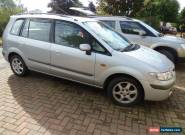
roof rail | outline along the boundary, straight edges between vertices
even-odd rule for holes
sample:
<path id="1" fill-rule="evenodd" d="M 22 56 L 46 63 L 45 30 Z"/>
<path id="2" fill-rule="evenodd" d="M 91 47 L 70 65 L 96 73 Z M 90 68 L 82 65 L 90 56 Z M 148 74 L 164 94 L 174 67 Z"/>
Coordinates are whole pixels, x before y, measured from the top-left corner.
<path id="1" fill-rule="evenodd" d="M 63 14 L 49 13 L 20 13 L 15 15 L 55 15 L 60 16 L 69 17 L 70 15 Z"/>
<path id="2" fill-rule="evenodd" d="M 97 15 L 93 16 L 86 16 L 90 18 L 103 17 L 117 17 L 124 18 L 130 20 L 132 20 L 132 18 L 125 16 L 110 16 L 112 15 L 108 16 L 110 15 L 104 16 L 100 16 Z"/>

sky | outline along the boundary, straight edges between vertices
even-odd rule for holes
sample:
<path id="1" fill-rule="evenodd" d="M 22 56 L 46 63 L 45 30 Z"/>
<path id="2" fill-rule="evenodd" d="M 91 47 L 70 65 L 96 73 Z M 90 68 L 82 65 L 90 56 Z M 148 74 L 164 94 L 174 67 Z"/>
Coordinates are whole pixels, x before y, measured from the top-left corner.
<path id="1" fill-rule="evenodd" d="M 50 1 L 51 0 L 20 0 L 23 5 L 30 11 L 30 10 L 39 9 L 43 11 L 44 12 L 48 11 L 49 9 L 48 10 L 47 6 Z M 83 4 L 84 6 L 88 6 L 89 1 L 93 1 L 94 3 L 95 4 L 96 4 L 96 0 L 80 0 Z M 185 0 L 177 0 L 179 1 L 181 10 L 185 7 Z"/>

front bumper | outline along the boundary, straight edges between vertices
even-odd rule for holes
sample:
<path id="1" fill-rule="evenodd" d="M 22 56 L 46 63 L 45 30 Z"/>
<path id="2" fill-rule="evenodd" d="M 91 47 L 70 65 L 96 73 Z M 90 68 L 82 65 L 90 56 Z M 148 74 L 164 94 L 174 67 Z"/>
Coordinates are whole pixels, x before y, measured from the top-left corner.
<path id="1" fill-rule="evenodd" d="M 173 92 L 173 87 L 175 83 L 176 79 L 175 76 L 173 79 L 166 81 L 161 81 L 161 83 L 156 84 L 152 84 L 148 81 L 145 81 L 144 87 L 145 91 L 144 89 L 145 93 L 145 100 L 156 101 L 161 101 L 166 99 L 171 96 L 171 95 Z"/>

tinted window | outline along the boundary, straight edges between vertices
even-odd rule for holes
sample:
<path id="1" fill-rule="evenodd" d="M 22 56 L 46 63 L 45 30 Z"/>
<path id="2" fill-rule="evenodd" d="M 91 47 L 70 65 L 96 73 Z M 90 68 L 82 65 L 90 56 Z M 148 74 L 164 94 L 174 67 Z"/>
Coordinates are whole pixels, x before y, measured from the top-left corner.
<path id="1" fill-rule="evenodd" d="M 134 34 L 139 35 L 140 32 L 144 32 L 147 33 L 145 30 L 140 24 L 136 22 L 132 22 L 128 21 L 129 22 L 123 21 L 121 21 L 120 24 L 122 32 L 128 34 Z"/>
<path id="2" fill-rule="evenodd" d="M 27 20 L 24 25 L 23 29 L 22 30 L 21 36 L 26 37 L 28 37 L 28 33 L 29 25 L 29 20 Z"/>
<path id="3" fill-rule="evenodd" d="M 103 20 L 102 22 L 103 22 L 109 26 L 115 29 L 116 22 L 114 21 L 109 21 L 105 20 L 107 21 Z"/>
<path id="4" fill-rule="evenodd" d="M 90 44 L 90 40 L 89 42 L 90 35 L 84 30 L 79 26 L 75 24 L 68 22 L 56 21 L 55 30 L 55 43 L 58 44 L 71 47 L 75 48 L 79 48 L 79 45 L 82 44 Z"/>
<path id="5" fill-rule="evenodd" d="M 28 37 L 32 39 L 43 41 L 49 42 L 50 38 L 50 32 L 51 26 L 52 24 L 50 20 L 44 19 L 32 19 L 34 20 L 30 20 L 29 31 Z"/>
<path id="6" fill-rule="evenodd" d="M 19 19 L 18 21 L 17 19 L 13 26 L 11 30 L 11 34 L 15 35 L 19 35 L 20 30 L 22 25 L 24 21 L 24 19 Z"/>

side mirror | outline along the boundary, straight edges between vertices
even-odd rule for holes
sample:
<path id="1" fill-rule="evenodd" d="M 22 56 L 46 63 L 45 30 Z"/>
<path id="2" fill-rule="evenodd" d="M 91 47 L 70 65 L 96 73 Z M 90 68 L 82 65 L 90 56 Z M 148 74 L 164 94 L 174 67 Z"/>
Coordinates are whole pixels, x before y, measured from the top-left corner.
<path id="1" fill-rule="evenodd" d="M 79 50 L 86 51 L 86 54 L 89 55 L 91 54 L 91 46 L 88 44 L 80 44 L 79 48 L 81 49 Z"/>
<path id="2" fill-rule="evenodd" d="M 145 36 L 146 34 L 146 32 L 144 31 L 139 31 L 139 35 L 141 36 Z"/>

